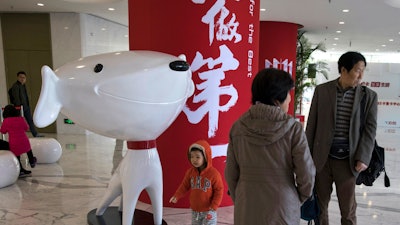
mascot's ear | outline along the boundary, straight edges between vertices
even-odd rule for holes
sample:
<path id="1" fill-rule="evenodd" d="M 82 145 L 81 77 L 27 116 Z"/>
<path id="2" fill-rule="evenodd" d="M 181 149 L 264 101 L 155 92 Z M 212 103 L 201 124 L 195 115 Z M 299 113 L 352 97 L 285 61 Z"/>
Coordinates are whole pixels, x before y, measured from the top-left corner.
<path id="1" fill-rule="evenodd" d="M 186 56 L 183 54 L 182 54 L 177 57 L 183 60 L 186 61 Z"/>

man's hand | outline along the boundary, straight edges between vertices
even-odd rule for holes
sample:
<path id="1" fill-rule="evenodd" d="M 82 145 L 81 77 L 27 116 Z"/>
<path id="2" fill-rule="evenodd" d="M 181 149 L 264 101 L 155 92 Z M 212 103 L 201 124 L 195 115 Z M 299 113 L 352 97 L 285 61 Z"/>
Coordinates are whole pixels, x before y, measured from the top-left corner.
<path id="1" fill-rule="evenodd" d="M 361 172 L 367 169 L 367 165 L 360 161 L 357 161 L 355 168 L 355 169 L 357 172 Z"/>

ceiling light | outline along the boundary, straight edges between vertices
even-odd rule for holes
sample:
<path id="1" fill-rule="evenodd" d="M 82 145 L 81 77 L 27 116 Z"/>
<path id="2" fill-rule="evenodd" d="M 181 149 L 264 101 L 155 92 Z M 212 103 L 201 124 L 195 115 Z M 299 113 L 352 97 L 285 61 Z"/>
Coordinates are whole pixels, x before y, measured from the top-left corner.
<path id="1" fill-rule="evenodd" d="M 346 23 L 342 21 L 338 23 L 342 25 Z"/>
<path id="2" fill-rule="evenodd" d="M 393 42 L 395 40 L 393 39 L 389 39 L 389 42 Z"/>
<path id="3" fill-rule="evenodd" d="M 337 31 L 335 32 L 337 33 L 341 33 L 341 31 L 339 30 Z"/>
<path id="4" fill-rule="evenodd" d="M 43 7 L 45 5 L 42 3 L 37 3 L 37 6 L 39 6 Z"/>
<path id="5" fill-rule="evenodd" d="M 350 11 L 349 9 L 344 9 L 341 11 L 346 13 Z"/>
<path id="6" fill-rule="evenodd" d="M 383 47 L 386 47 L 386 45 L 384 44 L 380 45 Z"/>
<path id="7" fill-rule="evenodd" d="M 111 7 L 107 9 L 110 11 L 114 11 L 115 9 L 116 8 L 111 8 Z"/>
<path id="8" fill-rule="evenodd" d="M 334 40 L 338 40 L 340 39 L 336 37 L 335 39 L 334 37 Z"/>
<path id="9" fill-rule="evenodd" d="M 263 12 L 267 10 L 265 8 L 261 8 L 260 11 L 264 11 Z"/>
<path id="10" fill-rule="evenodd" d="M 335 46 L 338 44 L 334 43 L 332 44 Z"/>

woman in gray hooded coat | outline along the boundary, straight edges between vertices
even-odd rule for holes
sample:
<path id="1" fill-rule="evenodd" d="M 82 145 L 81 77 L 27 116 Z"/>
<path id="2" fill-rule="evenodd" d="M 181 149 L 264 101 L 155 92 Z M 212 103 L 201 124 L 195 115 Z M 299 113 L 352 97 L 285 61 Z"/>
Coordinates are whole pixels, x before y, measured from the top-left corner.
<path id="1" fill-rule="evenodd" d="M 234 203 L 234 225 L 248 225 L 252 224 L 263 225 L 291 225 L 300 224 L 300 208 L 302 203 L 311 196 L 315 177 L 315 167 L 309 149 L 307 141 L 302 125 L 287 113 L 291 99 L 290 92 L 294 85 L 293 81 L 289 73 L 275 69 L 264 69 L 257 74 L 252 83 L 252 107 L 240 117 L 233 125 L 230 132 L 230 139 L 228 147 L 225 175 L 231 197 Z"/>

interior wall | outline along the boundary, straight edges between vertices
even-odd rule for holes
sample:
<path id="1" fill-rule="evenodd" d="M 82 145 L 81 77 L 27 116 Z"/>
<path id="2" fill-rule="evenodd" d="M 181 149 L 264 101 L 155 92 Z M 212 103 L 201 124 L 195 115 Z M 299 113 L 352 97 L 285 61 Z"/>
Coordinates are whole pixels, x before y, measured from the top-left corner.
<path id="1" fill-rule="evenodd" d="M 2 107 L 8 104 L 7 88 L 6 81 L 5 69 L 4 60 L 4 54 L 1 54 L 4 52 L 2 35 L 0 35 L 0 106 Z M 1 16 L 0 18 L 0 32 L 1 30 Z"/>
<path id="2" fill-rule="evenodd" d="M 51 47 L 52 63 L 42 63 L 40 67 L 44 64 L 48 65 L 55 70 L 57 68 L 70 61 L 76 60 L 81 57 L 97 54 L 116 51 L 124 51 L 129 50 L 128 35 L 128 27 L 91 15 L 74 13 L 50 13 L 50 21 L 47 25 L 51 33 L 51 37 L 47 40 L 51 40 Z M 14 82 L 16 77 L 12 73 L 13 79 L 7 80 L 4 55 L 3 38 L 0 34 L 0 102 L 1 106 L 8 105 L 7 82 Z M 61 133 L 72 133 L 77 134 L 86 133 L 87 131 L 75 124 L 72 125 L 63 123 L 66 116 L 60 114 L 56 122 L 57 126 L 54 132 Z M 29 32 L 29 29 L 20 29 L 21 33 L 18 37 L 26 33 L 36 34 L 37 31 Z M 37 79 L 41 80 L 40 70 L 34 72 Z M 29 20 L 23 20 L 21 23 L 26 27 Z M 2 19 L 0 16 L 0 30 L 3 31 L 1 24 Z M 38 88 L 36 96 L 39 97 L 40 88 Z"/>
<path id="3" fill-rule="evenodd" d="M 119 51 L 125 51 L 129 50 L 128 27 L 123 25 L 112 22 L 98 17 L 86 14 L 80 14 L 80 18 L 82 51 L 82 57 L 104 53 Z"/>
<path id="4" fill-rule="evenodd" d="M 50 13 L 51 23 L 51 30 L 53 53 L 53 63 L 54 67 L 51 69 L 55 70 L 60 67 L 66 63 L 80 58 L 82 50 L 81 36 L 80 15 L 77 13 Z M 65 123 L 64 120 L 69 118 L 61 113 L 60 112 L 56 121 L 58 134 L 86 134 L 86 130 L 76 124 Z"/>
<path id="5" fill-rule="evenodd" d="M 6 82 L 7 90 L 15 83 L 17 71 L 24 71 L 27 75 L 27 80 L 25 85 L 27 88 L 31 111 L 33 112 L 39 97 L 41 86 L 41 68 L 43 64 L 52 65 L 51 39 L 50 32 L 50 19 L 48 13 L 0 13 L 1 20 L 3 47 Z M 55 132 L 55 124 L 54 124 L 44 128 L 38 129 L 39 132 Z"/>
<path id="6" fill-rule="evenodd" d="M 82 57 L 98 54 L 117 51 L 125 51 L 129 50 L 127 34 L 128 34 L 128 27 L 94 16 L 85 14 L 69 13 L 51 13 L 51 20 L 52 40 L 53 52 L 54 70 L 68 62 L 76 60 Z M 69 118 L 60 112 L 56 121 L 57 127 L 57 133 L 62 134 L 87 134 L 88 131 L 76 124 L 70 124 L 65 122 L 64 120 Z"/>

